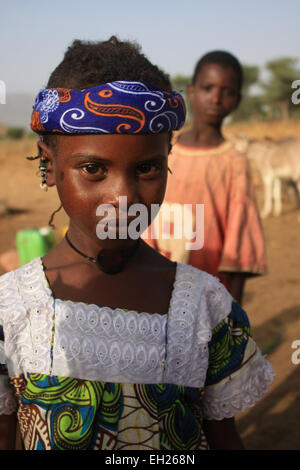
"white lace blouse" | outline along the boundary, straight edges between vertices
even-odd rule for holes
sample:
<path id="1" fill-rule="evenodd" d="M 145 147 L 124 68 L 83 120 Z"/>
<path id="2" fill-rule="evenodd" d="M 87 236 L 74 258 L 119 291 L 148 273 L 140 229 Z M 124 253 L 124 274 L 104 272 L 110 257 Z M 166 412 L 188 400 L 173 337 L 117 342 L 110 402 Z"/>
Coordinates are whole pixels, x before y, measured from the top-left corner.
<path id="1" fill-rule="evenodd" d="M 31 373 L 77 378 L 86 380 L 136 384 L 156 384 L 163 383 L 200 388 L 204 387 L 203 405 L 203 417 L 218 420 L 230 417 L 252 405 L 261 398 L 272 381 L 274 372 L 250 336 L 245 339 L 244 331 L 236 327 L 232 327 L 231 336 L 245 343 L 238 366 L 228 367 L 223 373 L 212 362 L 210 346 L 214 334 L 218 335 L 219 325 L 224 326 L 232 310 L 232 298 L 220 282 L 210 275 L 188 265 L 178 264 L 168 314 L 163 315 L 109 308 L 77 302 L 54 299 L 43 270 L 41 259 L 37 258 L 24 266 L 0 277 L 0 324 L 3 328 L 4 336 L 1 341 L 0 362 L 6 365 L 8 373 L 0 375 L 0 414 L 9 414 L 15 411 L 17 405 L 13 388 L 8 379 Z M 207 379 L 210 368 L 212 372 L 212 380 Z"/>

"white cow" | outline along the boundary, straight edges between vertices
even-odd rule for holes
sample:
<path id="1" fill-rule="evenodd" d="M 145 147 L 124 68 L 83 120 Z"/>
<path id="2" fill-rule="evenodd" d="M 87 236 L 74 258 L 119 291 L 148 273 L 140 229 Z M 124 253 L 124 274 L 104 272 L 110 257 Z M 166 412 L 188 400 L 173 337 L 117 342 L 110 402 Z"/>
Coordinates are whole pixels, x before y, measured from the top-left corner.
<path id="1" fill-rule="evenodd" d="M 300 200 L 300 141 L 290 138 L 286 138 L 279 141 L 266 140 L 260 141 L 251 141 L 244 138 L 233 138 L 235 146 L 238 150 L 246 154 L 250 161 L 252 161 L 260 174 L 264 185 L 264 205 L 261 213 L 261 217 L 267 217 L 273 212 L 276 216 L 280 215 L 282 211 L 282 183 L 292 184 L 296 191 L 298 204 Z"/>

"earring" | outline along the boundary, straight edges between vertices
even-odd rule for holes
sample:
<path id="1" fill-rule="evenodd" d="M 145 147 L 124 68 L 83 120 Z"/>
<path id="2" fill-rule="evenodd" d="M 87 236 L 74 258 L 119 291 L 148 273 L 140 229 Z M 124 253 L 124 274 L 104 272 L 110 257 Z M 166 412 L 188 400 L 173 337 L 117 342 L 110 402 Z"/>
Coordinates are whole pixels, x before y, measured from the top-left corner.
<path id="1" fill-rule="evenodd" d="M 49 190 L 48 189 L 46 178 L 47 169 L 46 164 L 46 159 L 41 157 L 38 155 L 33 157 L 31 156 L 27 156 L 26 159 L 32 161 L 37 159 L 40 158 L 40 163 L 39 168 L 42 179 L 42 182 L 39 187 L 45 191 Z"/>
<path id="2" fill-rule="evenodd" d="M 40 169 L 42 179 L 42 183 L 40 184 L 40 188 L 45 191 L 49 190 L 48 189 L 46 177 L 47 169 L 46 164 L 46 160 L 43 158 L 41 158 L 40 161 L 39 169 Z"/>
<path id="3" fill-rule="evenodd" d="M 53 223 L 54 218 L 55 214 L 61 210 L 62 206 L 62 204 L 60 204 L 59 208 L 54 211 L 51 215 L 49 220 L 48 225 L 49 226 L 53 229 L 55 229 L 55 225 Z"/>

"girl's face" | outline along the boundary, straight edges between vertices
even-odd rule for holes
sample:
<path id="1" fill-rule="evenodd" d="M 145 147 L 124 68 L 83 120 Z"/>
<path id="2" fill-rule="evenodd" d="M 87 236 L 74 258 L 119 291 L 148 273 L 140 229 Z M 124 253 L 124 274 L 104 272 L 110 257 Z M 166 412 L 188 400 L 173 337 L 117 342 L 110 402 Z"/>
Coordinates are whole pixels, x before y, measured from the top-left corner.
<path id="1" fill-rule="evenodd" d="M 240 93 L 238 79 L 236 72 L 230 67 L 226 67 L 216 64 L 205 64 L 200 70 L 197 76 L 194 84 L 189 86 L 188 91 L 188 95 L 193 107 L 195 116 L 199 121 L 208 124 L 218 124 L 237 107 L 240 99 Z"/>
<path id="2" fill-rule="evenodd" d="M 48 148 L 47 155 L 49 162 L 47 177 L 48 186 L 56 185 L 60 199 L 64 209 L 70 218 L 70 230 L 76 230 L 92 239 L 97 240 L 96 227 L 101 218 L 95 214 L 101 204 L 109 204 L 114 206 L 117 219 L 121 216 L 120 212 L 124 209 L 119 207 L 120 196 L 127 197 L 127 208 L 136 203 L 143 204 L 151 214 L 151 204 L 161 204 L 164 196 L 167 178 L 168 165 L 167 164 L 170 141 L 168 132 L 154 135 L 94 135 L 58 136 L 55 156 Z M 135 217 L 128 217 L 128 222 Z M 105 243 L 111 243 L 107 239 Z"/>

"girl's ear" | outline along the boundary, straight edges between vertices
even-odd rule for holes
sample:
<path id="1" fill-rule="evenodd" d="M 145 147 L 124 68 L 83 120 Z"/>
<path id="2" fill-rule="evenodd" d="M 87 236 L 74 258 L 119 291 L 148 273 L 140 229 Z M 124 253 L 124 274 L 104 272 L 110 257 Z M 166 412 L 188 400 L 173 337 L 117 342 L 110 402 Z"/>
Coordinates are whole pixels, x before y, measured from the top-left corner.
<path id="1" fill-rule="evenodd" d="M 40 158 L 44 160 L 45 160 L 47 170 L 46 172 L 46 176 L 47 186 L 51 187 L 56 185 L 55 173 L 54 169 L 55 165 L 55 158 L 52 149 L 48 146 L 41 139 L 37 144 Z"/>

